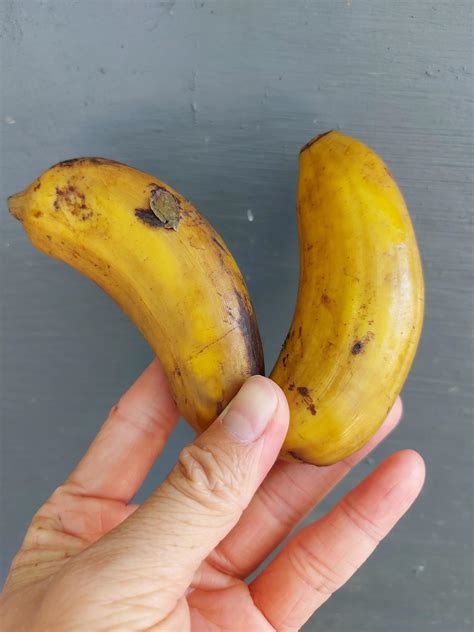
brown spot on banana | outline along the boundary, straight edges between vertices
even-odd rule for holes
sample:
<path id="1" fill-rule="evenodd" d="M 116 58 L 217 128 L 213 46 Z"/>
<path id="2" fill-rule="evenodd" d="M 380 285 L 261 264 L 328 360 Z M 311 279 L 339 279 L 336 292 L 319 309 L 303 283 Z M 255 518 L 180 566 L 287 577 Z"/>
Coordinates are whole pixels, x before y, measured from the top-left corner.
<path id="1" fill-rule="evenodd" d="M 362 339 L 355 341 L 351 349 L 352 355 L 358 355 L 364 351 L 366 346 L 374 337 L 373 331 L 369 331 Z"/>
<path id="2" fill-rule="evenodd" d="M 308 411 L 314 416 L 317 412 L 313 399 L 310 394 L 310 392 L 308 388 L 304 386 L 296 387 L 297 392 L 301 395 Z"/>

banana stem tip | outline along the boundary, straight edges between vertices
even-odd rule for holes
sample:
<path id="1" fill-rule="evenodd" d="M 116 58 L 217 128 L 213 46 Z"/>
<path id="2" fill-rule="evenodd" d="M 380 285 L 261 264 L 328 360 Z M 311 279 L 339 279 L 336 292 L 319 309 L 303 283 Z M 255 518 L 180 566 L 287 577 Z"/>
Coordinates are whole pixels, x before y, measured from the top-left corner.
<path id="1" fill-rule="evenodd" d="M 19 221 L 23 221 L 25 213 L 25 206 L 24 199 L 25 195 L 24 192 L 20 192 L 7 197 L 7 205 L 10 213 Z"/>

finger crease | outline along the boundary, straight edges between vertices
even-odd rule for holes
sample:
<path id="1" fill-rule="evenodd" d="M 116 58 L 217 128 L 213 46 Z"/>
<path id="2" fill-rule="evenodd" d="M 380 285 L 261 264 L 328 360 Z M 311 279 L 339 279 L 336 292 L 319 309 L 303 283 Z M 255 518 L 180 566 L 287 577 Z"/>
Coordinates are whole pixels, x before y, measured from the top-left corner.
<path id="1" fill-rule="evenodd" d="M 374 546 L 377 546 L 383 537 L 383 534 L 379 525 L 360 510 L 357 505 L 350 500 L 350 497 L 345 497 L 338 506 L 339 509 L 351 523 L 354 526 L 368 538 Z"/>
<path id="2" fill-rule="evenodd" d="M 308 586 L 311 590 L 321 595 L 326 599 L 333 594 L 334 591 L 338 589 L 342 582 L 340 577 L 317 552 L 308 547 L 302 538 L 289 548 L 288 557 L 294 571 L 302 582 Z"/>

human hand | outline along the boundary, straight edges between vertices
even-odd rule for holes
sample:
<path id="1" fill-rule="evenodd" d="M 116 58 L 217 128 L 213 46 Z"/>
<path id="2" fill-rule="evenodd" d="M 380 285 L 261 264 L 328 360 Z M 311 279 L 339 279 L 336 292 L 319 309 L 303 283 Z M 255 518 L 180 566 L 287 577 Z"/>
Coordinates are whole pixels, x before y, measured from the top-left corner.
<path id="1" fill-rule="evenodd" d="M 121 399 L 78 466 L 35 515 L 13 564 L 2 596 L 1 613 L 5 632 L 150 631 L 294 632 L 353 574 L 411 505 L 423 485 L 424 465 L 420 455 L 407 449 L 391 456 L 322 518 L 299 531 L 258 577 L 248 584 L 244 581 L 347 472 L 390 432 L 401 417 L 401 404 L 398 400 L 379 432 L 364 449 L 343 462 L 323 468 L 302 464 L 275 462 L 288 425 L 288 407 L 283 393 L 270 379 L 251 377 L 230 405 L 207 431 L 184 449 L 169 476 L 140 507 L 129 504 L 167 441 L 179 416 L 159 362 L 155 360 Z"/>

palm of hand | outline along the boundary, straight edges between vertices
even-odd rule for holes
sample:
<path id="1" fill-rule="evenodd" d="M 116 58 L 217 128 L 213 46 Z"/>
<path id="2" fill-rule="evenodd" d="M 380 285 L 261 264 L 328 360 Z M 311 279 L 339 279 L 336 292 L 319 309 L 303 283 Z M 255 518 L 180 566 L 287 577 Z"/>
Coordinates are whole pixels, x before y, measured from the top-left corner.
<path id="1" fill-rule="evenodd" d="M 277 462 L 271 467 L 286 429 L 284 414 L 279 407 L 270 425 L 275 425 L 259 450 L 260 467 L 253 471 L 249 456 L 231 445 L 223 448 L 222 437 L 212 449 L 212 439 L 197 439 L 202 445 L 185 450 L 167 481 L 139 508 L 129 503 L 164 445 L 178 417 L 159 364 L 153 363 L 112 411 L 103 429 L 75 471 L 36 514 L 14 563 L 3 596 L 4 629 L 72 632 L 78 630 L 144 630 L 280 632 L 294 631 L 353 574 L 414 500 L 423 483 L 423 463 L 417 454 L 407 450 L 391 457 L 323 518 L 299 531 L 259 576 L 249 584 L 244 581 L 347 472 L 390 432 L 401 416 L 400 402 L 394 407 L 383 427 L 366 448 L 346 461 L 327 468 Z M 222 465 L 228 459 L 229 469 Z"/>

